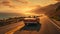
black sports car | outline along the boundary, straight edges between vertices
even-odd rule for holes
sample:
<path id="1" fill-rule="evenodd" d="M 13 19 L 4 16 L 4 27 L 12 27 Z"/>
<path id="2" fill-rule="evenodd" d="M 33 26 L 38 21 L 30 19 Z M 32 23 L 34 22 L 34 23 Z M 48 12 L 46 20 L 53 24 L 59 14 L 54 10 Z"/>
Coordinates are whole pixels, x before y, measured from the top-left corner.
<path id="1" fill-rule="evenodd" d="M 24 20 L 25 26 L 20 30 L 24 30 L 33 31 L 39 31 L 41 26 L 40 21 L 39 23 L 40 19 L 38 18 L 24 18 Z"/>

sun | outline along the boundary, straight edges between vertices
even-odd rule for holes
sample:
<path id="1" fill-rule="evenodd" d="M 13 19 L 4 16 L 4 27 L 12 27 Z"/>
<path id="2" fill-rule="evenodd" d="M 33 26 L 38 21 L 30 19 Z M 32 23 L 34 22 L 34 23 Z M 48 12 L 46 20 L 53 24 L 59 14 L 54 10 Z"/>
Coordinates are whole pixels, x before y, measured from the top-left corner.
<path id="1" fill-rule="evenodd" d="M 33 9 L 31 8 L 22 8 L 22 11 L 24 12 L 28 12 Z"/>

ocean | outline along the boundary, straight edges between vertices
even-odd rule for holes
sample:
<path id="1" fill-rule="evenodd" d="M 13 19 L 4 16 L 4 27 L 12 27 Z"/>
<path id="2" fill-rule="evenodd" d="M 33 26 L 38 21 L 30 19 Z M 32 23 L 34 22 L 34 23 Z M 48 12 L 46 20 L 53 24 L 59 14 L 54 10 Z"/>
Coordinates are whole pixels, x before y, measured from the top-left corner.
<path id="1" fill-rule="evenodd" d="M 22 14 L 14 13 L 0 13 L 0 19 L 7 18 L 17 17 L 24 16 Z"/>

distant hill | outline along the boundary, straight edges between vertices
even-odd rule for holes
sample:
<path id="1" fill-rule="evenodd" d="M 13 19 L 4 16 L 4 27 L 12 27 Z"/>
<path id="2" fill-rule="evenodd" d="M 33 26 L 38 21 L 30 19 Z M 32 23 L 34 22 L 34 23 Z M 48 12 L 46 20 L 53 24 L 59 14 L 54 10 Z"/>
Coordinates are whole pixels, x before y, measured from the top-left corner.
<path id="1" fill-rule="evenodd" d="M 53 16 L 57 14 L 60 14 L 59 11 L 60 13 L 59 9 L 60 11 L 59 7 L 60 9 L 60 2 L 56 2 L 58 3 L 47 6 L 41 9 L 46 12 L 44 13 L 47 14 L 49 16 Z"/>
<path id="2" fill-rule="evenodd" d="M 38 14 L 39 14 L 43 13 L 51 17 L 52 16 L 57 15 L 55 14 L 60 14 L 60 11 L 57 11 L 59 6 L 60 6 L 60 2 L 55 3 L 57 4 L 52 4 L 41 8 L 39 7 L 34 10 L 31 11 Z M 60 9 L 59 8 L 59 10 L 60 10 Z"/>

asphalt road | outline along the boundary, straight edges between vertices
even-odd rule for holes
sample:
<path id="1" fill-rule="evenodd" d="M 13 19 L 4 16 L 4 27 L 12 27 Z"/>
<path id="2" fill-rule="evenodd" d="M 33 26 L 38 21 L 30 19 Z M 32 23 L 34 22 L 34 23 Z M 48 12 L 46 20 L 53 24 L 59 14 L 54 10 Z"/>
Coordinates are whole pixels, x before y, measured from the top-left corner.
<path id="1" fill-rule="evenodd" d="M 18 30 L 19 29 L 23 27 L 24 27 L 24 23 L 23 22 L 19 22 L 17 23 L 16 23 L 8 25 L 1 27 L 0 28 L 0 34 L 11 34 Z"/>
<path id="2" fill-rule="evenodd" d="M 7 33 L 10 34 L 11 32 L 14 32 L 14 34 L 60 34 L 60 30 L 53 24 L 52 23 L 55 23 L 52 21 L 47 17 L 46 16 L 40 17 L 41 28 L 39 32 L 36 31 L 19 31 L 21 29 L 21 27 L 23 27 L 24 25 L 21 25 L 20 22 L 19 23 L 15 23 L 15 24 L 7 25 L 8 26 L 0 27 L 0 34 L 4 34 Z M 17 27 L 20 27 L 20 28 L 17 28 Z M 20 26 L 22 26 L 20 27 Z M 9 32 L 10 32 L 10 33 Z M 13 33 L 12 34 L 13 34 Z"/>
<path id="3" fill-rule="evenodd" d="M 52 23 L 54 23 L 51 19 L 46 16 L 45 18 L 44 16 L 42 20 L 41 18 L 42 29 L 41 27 L 40 34 L 60 34 L 60 30 L 57 28 L 55 24 Z"/>

